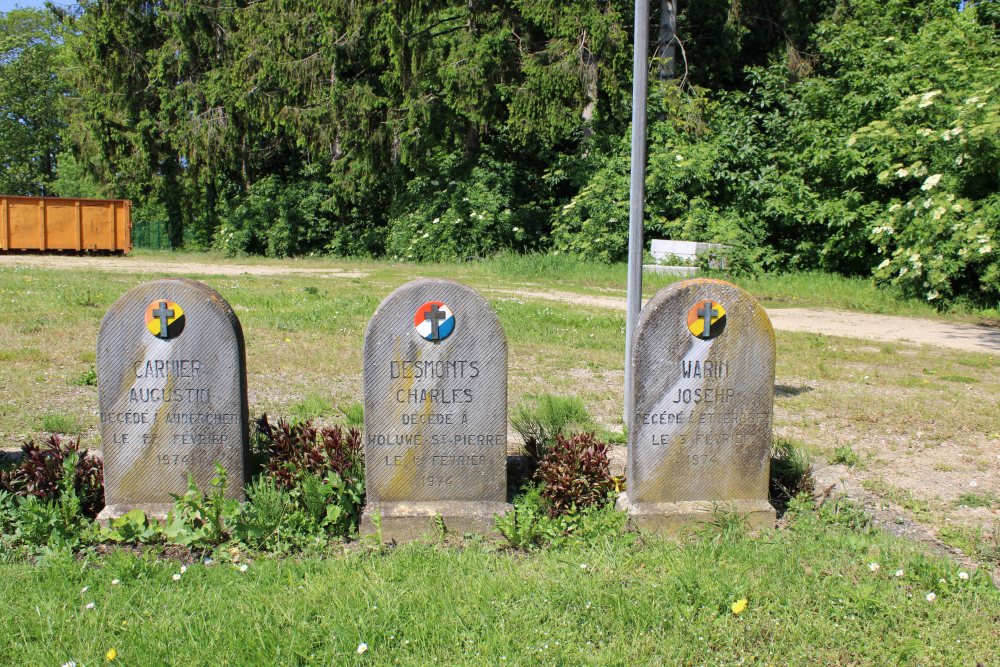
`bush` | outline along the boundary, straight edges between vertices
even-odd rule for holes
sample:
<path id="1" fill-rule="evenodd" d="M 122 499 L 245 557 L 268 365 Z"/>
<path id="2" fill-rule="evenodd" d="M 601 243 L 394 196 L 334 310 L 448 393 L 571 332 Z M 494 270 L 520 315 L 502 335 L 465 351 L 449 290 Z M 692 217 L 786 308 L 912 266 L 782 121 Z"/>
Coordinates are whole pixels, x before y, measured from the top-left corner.
<path id="1" fill-rule="evenodd" d="M 557 434 L 555 442 L 541 461 L 534 477 L 541 485 L 541 496 L 546 502 L 551 516 L 559 516 L 581 509 L 599 505 L 608 501 L 609 496 L 616 486 L 610 473 L 608 453 L 608 444 L 597 440 L 593 433 L 575 435 L 569 439 Z"/>
<path id="2" fill-rule="evenodd" d="M 87 517 L 94 518 L 104 508 L 103 461 L 81 449 L 79 437 L 74 441 L 53 434 L 40 446 L 29 440 L 22 445 L 22 458 L 17 467 L 9 471 L 0 472 L 0 488 L 19 496 L 32 496 L 42 501 L 56 501 L 63 489 L 62 481 L 66 472 L 66 461 L 73 461 L 73 488 L 79 500 L 82 511 Z"/>

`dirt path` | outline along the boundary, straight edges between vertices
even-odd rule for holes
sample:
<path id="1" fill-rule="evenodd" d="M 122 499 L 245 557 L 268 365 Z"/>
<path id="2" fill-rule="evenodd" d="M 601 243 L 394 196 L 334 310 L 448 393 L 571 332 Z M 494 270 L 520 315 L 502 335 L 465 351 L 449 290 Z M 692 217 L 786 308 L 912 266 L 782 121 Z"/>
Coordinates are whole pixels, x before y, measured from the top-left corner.
<path id="1" fill-rule="evenodd" d="M 806 308 L 779 308 L 766 310 L 776 330 L 804 332 L 884 342 L 900 342 L 929 345 L 965 351 L 991 354 L 1000 353 L 1000 329 L 984 325 L 875 314 Z M 585 306 L 624 310 L 626 305 L 625 299 L 620 297 L 583 295 L 570 292 L 549 291 L 485 290 L 489 293 L 517 295 L 529 299 L 541 299 Z"/>
<path id="2" fill-rule="evenodd" d="M 193 275 L 225 276 L 254 275 L 308 275 L 327 278 L 363 278 L 367 273 L 340 269 L 282 266 L 270 264 L 220 264 L 178 261 L 153 261 L 147 258 L 121 257 L 93 257 L 38 255 L 0 255 L 0 266 L 14 266 L 60 270 L 94 270 L 118 273 L 154 273 L 184 276 Z"/>

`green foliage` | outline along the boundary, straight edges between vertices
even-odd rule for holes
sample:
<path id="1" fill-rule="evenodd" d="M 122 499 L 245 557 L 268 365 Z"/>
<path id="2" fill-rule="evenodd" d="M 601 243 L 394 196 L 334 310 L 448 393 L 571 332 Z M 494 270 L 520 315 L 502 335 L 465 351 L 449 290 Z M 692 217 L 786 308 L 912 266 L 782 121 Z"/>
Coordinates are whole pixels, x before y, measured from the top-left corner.
<path id="1" fill-rule="evenodd" d="M 541 460 L 535 473 L 535 478 L 541 485 L 541 497 L 546 501 L 550 515 L 555 516 L 571 513 L 581 509 L 606 503 L 615 486 L 615 482 L 610 473 L 607 443 L 599 441 L 592 432 L 566 438 L 560 434 Z"/>
<path id="2" fill-rule="evenodd" d="M 22 444 L 20 461 L 13 469 L 0 471 L 0 488 L 21 497 L 34 497 L 43 502 L 57 501 L 64 493 L 65 484 L 72 484 L 74 501 L 80 503 L 83 512 L 90 518 L 96 517 L 104 505 L 103 470 L 103 461 L 85 450 L 80 450 L 80 440 L 64 439 L 57 435 L 52 435 L 39 446 L 32 439 Z"/>
<path id="3" fill-rule="evenodd" d="M 207 549 L 218 545 L 227 540 L 230 534 L 230 523 L 235 515 L 239 505 L 238 501 L 226 497 L 227 476 L 225 468 L 216 462 L 216 477 L 210 482 L 211 490 L 207 496 L 203 496 L 195 483 L 193 476 L 189 475 L 187 491 L 181 495 L 173 495 L 175 505 L 168 513 L 163 529 L 163 535 L 168 542 L 196 549 Z"/>
<path id="4" fill-rule="evenodd" d="M 58 482 L 58 492 L 53 499 L 45 499 L 37 495 L 27 494 L 17 498 L 17 507 L 11 513 L 8 501 L 7 520 L 13 519 L 12 542 L 36 549 L 41 548 L 58 551 L 72 550 L 91 540 L 93 525 L 86 517 L 74 483 L 74 477 L 79 459 L 77 451 L 70 451 L 61 462 L 62 474 Z"/>
<path id="5" fill-rule="evenodd" d="M 60 413 L 47 413 L 41 416 L 40 422 L 41 430 L 52 434 L 77 435 L 82 431 L 82 427 L 79 422 L 74 416 Z"/>
<path id="6" fill-rule="evenodd" d="M 117 543 L 142 544 L 149 544 L 161 540 L 163 536 L 163 528 L 157 520 L 148 518 L 141 509 L 134 509 L 110 521 L 108 526 L 100 531 L 101 538 Z"/>
<path id="7" fill-rule="evenodd" d="M 529 487 L 514 500 L 514 509 L 506 514 L 496 517 L 496 527 L 514 548 L 528 550 L 549 547 L 556 548 L 573 544 L 592 544 L 623 536 L 630 543 L 635 536 L 625 536 L 627 514 L 615 510 L 611 502 L 600 504 L 554 516 L 550 513 L 550 504 L 543 496 L 543 485 L 534 485 Z"/>
<path id="8" fill-rule="evenodd" d="M 803 446 L 787 438 L 773 438 L 770 468 L 770 496 L 772 500 L 781 503 L 786 503 L 800 495 L 812 496 L 814 489 L 814 483 L 811 459 Z"/>
<path id="9" fill-rule="evenodd" d="M 321 395 L 315 394 L 309 394 L 302 400 L 292 406 L 291 411 L 296 419 L 303 422 L 312 420 L 330 414 L 333 410 L 333 406 L 330 400 Z"/>
<path id="10" fill-rule="evenodd" d="M 69 380 L 69 384 L 77 386 L 97 386 L 97 379 L 95 366 L 92 365 L 83 372 Z"/>
<path id="11" fill-rule="evenodd" d="M 833 455 L 829 461 L 833 464 L 842 464 L 851 467 L 856 466 L 861 460 L 860 456 L 848 445 L 842 445 L 835 448 Z"/>
<path id="12" fill-rule="evenodd" d="M 511 417 L 512 427 L 522 436 L 525 452 L 531 461 L 536 464 L 541 461 L 559 436 L 575 431 L 584 430 L 592 425 L 592 421 L 581 399 L 575 396 L 561 396 L 545 393 L 538 396 L 534 401 L 534 405 L 520 404 L 515 408 Z"/>

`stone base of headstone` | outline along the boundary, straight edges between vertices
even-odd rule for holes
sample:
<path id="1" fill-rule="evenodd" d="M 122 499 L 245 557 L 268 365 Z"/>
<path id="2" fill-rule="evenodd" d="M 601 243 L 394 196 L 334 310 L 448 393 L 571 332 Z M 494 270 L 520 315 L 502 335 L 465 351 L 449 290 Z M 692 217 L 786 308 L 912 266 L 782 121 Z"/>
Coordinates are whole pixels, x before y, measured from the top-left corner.
<path id="1" fill-rule="evenodd" d="M 151 519 L 155 519 L 163 523 L 166 520 L 168 512 L 173 509 L 173 503 L 142 503 L 140 504 L 128 504 L 106 505 L 103 510 L 99 513 L 96 520 L 100 526 L 107 526 L 112 521 L 119 518 L 131 511 L 138 509 L 143 511 L 147 518 Z"/>
<path id="2" fill-rule="evenodd" d="M 744 519 L 750 528 L 756 530 L 774 527 L 776 522 L 776 511 L 766 500 L 731 500 L 723 502 L 701 501 L 693 501 L 650 503 L 631 503 L 626 493 L 622 493 L 617 500 L 616 508 L 627 513 L 631 524 L 640 529 L 652 532 L 674 532 L 692 524 L 713 522 L 720 514 L 737 514 Z"/>
<path id="3" fill-rule="evenodd" d="M 360 529 L 361 535 L 375 535 L 381 532 L 381 540 L 385 543 L 401 543 L 440 536 L 442 523 L 446 533 L 457 535 L 471 533 L 495 537 L 499 535 L 494 522 L 496 516 L 505 514 L 514 508 L 511 504 L 503 502 L 469 501 L 389 502 L 369 503 L 363 512 Z M 378 516 L 378 528 L 374 519 Z"/>

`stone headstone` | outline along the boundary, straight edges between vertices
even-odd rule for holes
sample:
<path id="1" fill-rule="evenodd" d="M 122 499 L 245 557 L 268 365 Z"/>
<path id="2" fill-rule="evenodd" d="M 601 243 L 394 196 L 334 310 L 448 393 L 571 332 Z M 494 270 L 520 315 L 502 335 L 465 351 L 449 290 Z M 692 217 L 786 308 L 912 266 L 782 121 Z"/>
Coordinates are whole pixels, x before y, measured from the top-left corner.
<path id="1" fill-rule="evenodd" d="M 371 534 L 379 529 L 385 541 L 408 541 L 436 531 L 439 520 L 452 533 L 492 533 L 494 516 L 510 510 L 506 500 L 507 344 L 501 324 L 485 298 L 466 286 L 448 280 L 417 280 L 400 287 L 383 301 L 371 319 L 365 335 L 363 357 L 364 393 L 364 430 L 367 502 L 362 519 L 361 533 Z"/>
<path id="2" fill-rule="evenodd" d="M 200 282 L 184 279 L 160 279 L 136 287 L 117 300 L 105 314 L 98 335 L 96 366 L 99 396 L 106 507 L 98 519 L 105 522 L 133 509 L 143 509 L 149 516 L 164 517 L 172 504 L 171 494 L 183 494 L 187 489 L 189 473 L 203 492 L 208 492 L 219 462 L 227 472 L 227 497 L 242 499 L 248 459 L 248 407 L 244 341 L 241 326 L 232 308 L 218 293 Z"/>
<path id="3" fill-rule="evenodd" d="M 626 493 L 619 499 L 619 508 L 627 510 L 636 524 L 652 529 L 669 529 L 690 521 L 711 520 L 716 511 L 738 511 L 756 528 L 774 524 L 775 512 L 768 501 L 775 356 L 775 341 L 772 326 L 762 307 L 747 292 L 725 281 L 697 278 L 676 283 L 658 292 L 642 309 L 632 344 L 633 402 L 628 441 Z"/>

